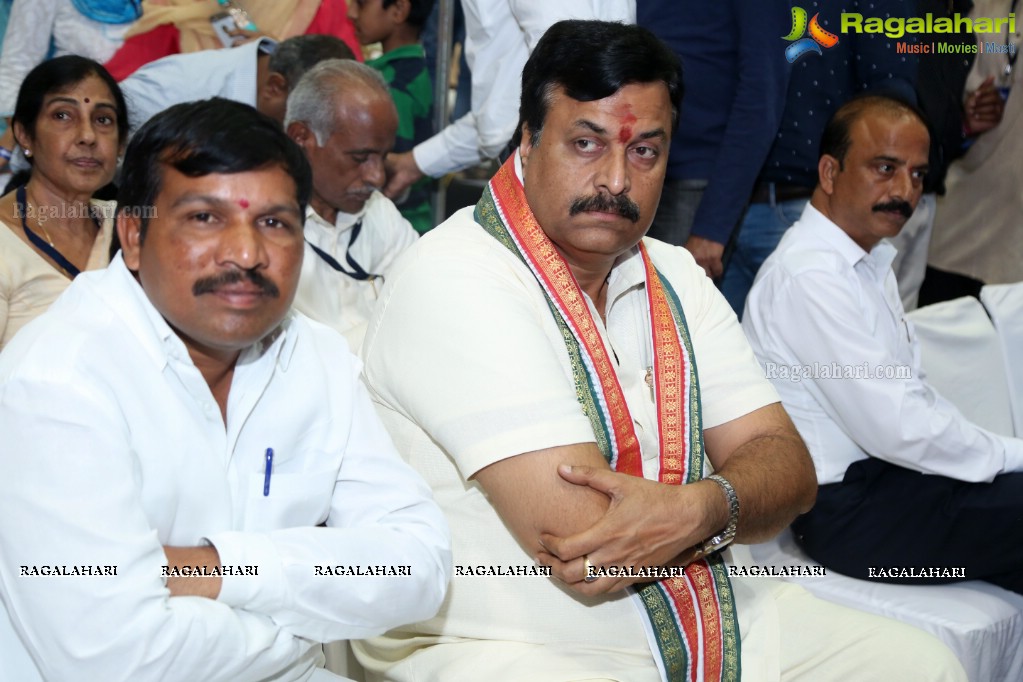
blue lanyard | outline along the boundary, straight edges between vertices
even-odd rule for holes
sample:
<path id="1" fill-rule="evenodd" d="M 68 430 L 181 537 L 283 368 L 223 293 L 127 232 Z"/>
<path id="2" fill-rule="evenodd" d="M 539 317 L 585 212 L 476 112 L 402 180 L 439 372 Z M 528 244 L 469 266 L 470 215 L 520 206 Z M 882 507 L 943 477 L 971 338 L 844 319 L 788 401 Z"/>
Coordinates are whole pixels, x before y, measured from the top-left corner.
<path id="1" fill-rule="evenodd" d="M 72 278 L 73 280 L 81 271 L 53 246 L 29 228 L 27 224 L 26 197 L 26 190 L 24 184 L 16 190 L 16 199 L 17 209 L 20 216 L 24 232 L 31 243 L 50 258 Z M 94 222 L 99 230 L 100 224 L 93 215 Z"/>
<path id="2" fill-rule="evenodd" d="M 321 258 L 336 271 L 354 279 L 362 281 L 373 279 L 380 277 L 382 280 L 382 275 L 368 273 L 350 254 L 350 250 L 361 232 L 362 224 L 362 220 L 358 220 L 353 227 L 350 241 L 346 250 L 345 258 L 348 265 L 353 269 L 350 271 L 346 270 L 335 258 L 306 239 L 306 242 L 314 251 Z"/>

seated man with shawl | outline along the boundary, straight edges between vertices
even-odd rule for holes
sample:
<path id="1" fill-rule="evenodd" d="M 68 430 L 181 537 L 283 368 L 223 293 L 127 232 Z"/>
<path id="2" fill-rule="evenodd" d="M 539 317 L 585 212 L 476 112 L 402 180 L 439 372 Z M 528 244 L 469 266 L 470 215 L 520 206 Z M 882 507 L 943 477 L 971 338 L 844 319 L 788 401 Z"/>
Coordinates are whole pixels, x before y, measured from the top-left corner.
<path id="1" fill-rule="evenodd" d="M 454 579 L 438 616 L 355 645 L 369 673 L 391 680 L 679 680 L 966 679 L 961 667 L 938 640 L 909 626 L 817 600 L 799 586 L 764 578 L 732 577 L 741 552 L 720 552 L 732 539 L 750 543 L 770 537 L 813 504 L 815 479 L 809 454 L 757 363 L 727 302 L 684 249 L 643 238 L 658 202 L 682 92 L 681 68 L 673 53 L 644 28 L 604 22 L 565 21 L 555 24 L 539 42 L 523 71 L 519 151 L 495 174 L 477 207 L 460 211 L 405 252 L 384 287 L 363 346 L 366 381 L 397 447 L 427 479 L 452 528 Z"/>

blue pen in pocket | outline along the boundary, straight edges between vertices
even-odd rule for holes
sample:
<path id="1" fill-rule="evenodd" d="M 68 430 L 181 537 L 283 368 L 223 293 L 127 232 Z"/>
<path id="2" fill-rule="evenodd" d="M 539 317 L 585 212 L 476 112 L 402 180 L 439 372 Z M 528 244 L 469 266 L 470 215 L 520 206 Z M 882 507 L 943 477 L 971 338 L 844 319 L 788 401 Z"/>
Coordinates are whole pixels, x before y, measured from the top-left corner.
<path id="1" fill-rule="evenodd" d="M 263 495 L 268 497 L 270 490 L 270 486 L 274 453 L 272 448 L 267 448 L 265 455 L 265 469 L 264 480 Z"/>

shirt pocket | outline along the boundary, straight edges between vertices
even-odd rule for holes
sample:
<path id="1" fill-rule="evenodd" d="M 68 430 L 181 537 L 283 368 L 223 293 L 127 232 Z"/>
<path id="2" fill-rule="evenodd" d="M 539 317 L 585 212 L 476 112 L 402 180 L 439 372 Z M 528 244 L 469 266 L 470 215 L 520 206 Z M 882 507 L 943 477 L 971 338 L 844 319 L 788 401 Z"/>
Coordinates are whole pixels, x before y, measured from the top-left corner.
<path id="1" fill-rule="evenodd" d="M 241 530 L 254 531 L 267 531 L 295 527 L 310 527 L 319 525 L 326 521 L 330 508 L 338 472 L 335 468 L 314 472 L 284 473 L 271 472 L 268 493 L 266 495 L 266 473 L 250 473 L 244 478 L 242 496 L 245 501 L 241 522 Z"/>

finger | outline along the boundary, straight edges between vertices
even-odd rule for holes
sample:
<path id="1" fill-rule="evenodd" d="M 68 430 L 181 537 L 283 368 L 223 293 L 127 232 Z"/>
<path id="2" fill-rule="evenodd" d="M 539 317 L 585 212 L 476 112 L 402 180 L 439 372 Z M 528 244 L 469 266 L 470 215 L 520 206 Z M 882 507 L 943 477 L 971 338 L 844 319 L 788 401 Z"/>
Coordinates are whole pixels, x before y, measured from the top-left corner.
<path id="1" fill-rule="evenodd" d="M 404 183 L 400 181 L 398 177 L 394 176 L 389 179 L 385 186 L 383 191 L 384 195 L 391 199 L 396 199 L 401 194 L 404 189 Z"/>
<path id="2" fill-rule="evenodd" d="M 537 554 L 537 561 L 540 565 L 550 567 L 552 576 L 567 584 L 572 584 L 580 582 L 584 582 L 589 572 L 595 570 L 594 563 L 589 565 L 593 568 L 588 569 L 585 556 L 569 561 L 562 561 L 556 556 L 542 551 Z"/>
<path id="3" fill-rule="evenodd" d="M 722 262 L 720 258 L 716 258 L 711 260 L 709 267 L 711 274 L 712 279 L 716 279 L 720 278 L 723 274 L 723 266 Z"/>
<path id="4" fill-rule="evenodd" d="M 541 534 L 540 539 L 541 545 L 552 555 L 561 561 L 566 562 L 581 558 L 589 550 L 597 550 L 596 546 L 591 547 L 584 543 L 579 542 L 578 535 L 562 538 L 548 534 Z M 579 547 L 584 547 L 588 549 L 579 549 Z"/>
<path id="5" fill-rule="evenodd" d="M 576 485 L 587 486 L 612 497 L 617 488 L 620 475 L 608 469 L 599 469 L 591 466 L 579 465 L 574 466 L 561 463 L 558 468 L 559 475 L 565 480 Z"/>

